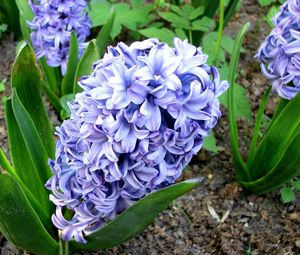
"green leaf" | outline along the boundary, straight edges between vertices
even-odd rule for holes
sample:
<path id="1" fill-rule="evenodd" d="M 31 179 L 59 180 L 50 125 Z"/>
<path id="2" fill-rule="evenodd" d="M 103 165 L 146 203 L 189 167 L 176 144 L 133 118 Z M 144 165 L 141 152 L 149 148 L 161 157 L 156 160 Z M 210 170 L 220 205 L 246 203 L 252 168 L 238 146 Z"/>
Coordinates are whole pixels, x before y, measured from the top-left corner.
<path id="1" fill-rule="evenodd" d="M 137 31 L 138 24 L 139 25 L 144 25 L 151 21 L 154 17 L 148 13 L 152 10 L 150 8 L 130 9 L 129 5 L 125 3 L 119 3 L 113 5 L 114 10 L 115 14 L 115 18 L 111 34 L 112 39 L 115 39 L 121 32 L 123 26 L 133 31 Z"/>
<path id="2" fill-rule="evenodd" d="M 196 179 L 179 183 L 174 185 L 152 193 L 134 204 L 133 205 L 102 228 L 94 233 L 85 237 L 88 241 L 87 244 L 80 244 L 73 242 L 70 243 L 71 247 L 74 251 L 81 250 L 95 250 L 104 249 L 116 246 L 132 238 L 143 231 L 148 225 L 152 223 L 157 214 L 167 207 L 174 199 L 188 192 L 200 184 L 201 180 L 200 179 Z"/>
<path id="3" fill-rule="evenodd" d="M 235 91 L 234 93 L 235 86 L 231 86 L 236 83 L 235 82 L 239 57 L 242 46 L 242 43 L 246 33 L 249 29 L 250 23 L 247 23 L 242 27 L 237 36 L 235 42 L 232 53 L 232 56 L 230 64 L 229 76 L 228 79 L 230 85 L 228 96 L 228 117 L 230 129 L 230 136 L 231 146 L 233 157 L 233 159 L 236 170 L 237 179 L 241 181 L 250 179 L 249 171 L 242 157 L 239 149 L 239 145 L 238 132 L 236 120 L 236 110 L 234 102 L 235 100 Z"/>
<path id="4" fill-rule="evenodd" d="M 59 67 L 52 67 L 48 65 L 45 57 L 40 58 L 40 62 L 44 75 L 46 79 L 46 85 L 55 95 L 59 96 L 60 92 L 60 85 L 59 85 L 61 78 Z"/>
<path id="5" fill-rule="evenodd" d="M 281 198 L 284 204 L 285 203 L 289 203 L 294 201 L 295 199 L 295 194 L 293 190 L 289 187 L 285 187 L 287 188 L 282 188 L 280 192 L 281 192 Z"/>
<path id="6" fill-rule="evenodd" d="M 13 31 L 15 35 L 19 36 L 20 35 L 19 16 L 19 11 L 16 5 L 15 1 L 9 0 L 1 0 L 0 3 L 0 13 L 2 14 L 1 16 L 5 15 L 5 21 L 9 26 L 9 28 Z M 1 38 L 2 33 L 7 31 L 8 26 L 5 24 L 0 24 L 0 36 Z"/>
<path id="7" fill-rule="evenodd" d="M 5 90 L 5 84 L 6 80 L 5 79 L 1 81 L 0 82 L 0 93 L 4 92 Z"/>
<path id="8" fill-rule="evenodd" d="M 294 99 L 289 102 L 279 114 L 276 118 L 260 143 L 259 147 L 258 147 L 252 163 L 249 168 L 252 173 L 253 181 L 263 176 L 273 168 L 281 159 L 286 153 L 287 148 L 294 139 L 296 132 L 299 128 L 300 122 L 300 112 L 296 109 L 300 109 L 300 93 Z"/>
<path id="9" fill-rule="evenodd" d="M 82 90 L 81 89 L 77 84 L 79 80 L 82 76 L 89 75 L 93 72 L 93 64 L 97 61 L 98 61 L 100 57 L 98 52 L 96 40 L 92 40 L 88 45 L 79 62 L 76 72 L 74 83 L 73 93 L 74 95 Z"/>
<path id="10" fill-rule="evenodd" d="M 5 111 L 6 113 L 6 121 L 8 132 L 8 137 L 11 156 L 12 162 L 13 162 L 14 170 L 21 180 L 29 189 L 43 207 L 49 210 L 48 194 L 44 187 L 44 183 L 41 182 L 38 171 L 36 169 L 29 154 L 28 150 L 25 143 L 20 129 L 14 115 L 11 103 L 11 99 L 6 101 Z"/>
<path id="11" fill-rule="evenodd" d="M 268 6 L 269 5 L 273 2 L 275 1 L 273 0 L 258 0 L 259 4 L 262 6 Z"/>
<path id="12" fill-rule="evenodd" d="M 206 17 L 204 17 L 200 19 L 193 22 L 192 25 L 192 30 L 196 31 L 200 31 L 207 32 L 211 30 L 215 25 L 215 21 L 213 19 Z"/>
<path id="13" fill-rule="evenodd" d="M 165 28 L 160 28 L 151 27 L 144 29 L 138 31 L 142 34 L 142 35 L 148 38 L 158 38 L 160 41 L 165 42 L 169 45 L 172 45 L 175 34 L 170 30 Z"/>
<path id="14" fill-rule="evenodd" d="M 204 7 L 202 6 L 201 6 L 197 7 L 198 8 L 192 10 L 189 16 L 189 19 L 192 20 L 196 19 L 197 18 L 203 14 L 204 12 Z"/>
<path id="15" fill-rule="evenodd" d="M 31 21 L 32 21 L 33 17 L 34 17 L 33 13 L 29 4 L 29 1 L 27 0 L 15 0 L 16 4 L 17 4 L 18 8 L 21 13 L 25 18 L 26 20 Z"/>
<path id="16" fill-rule="evenodd" d="M 23 153 L 27 150 L 33 166 L 33 168 L 26 169 L 24 168 L 19 170 L 18 175 L 22 174 L 22 176 L 28 175 L 26 179 L 27 183 L 31 180 L 39 191 L 41 193 L 34 194 L 37 198 L 41 196 L 41 194 L 45 194 L 40 201 L 48 212 L 51 213 L 51 205 L 46 192 L 44 185 L 51 175 L 51 172 L 48 165 L 48 156 L 44 146 L 35 126 L 29 114 L 21 102 L 19 98 L 16 90 L 14 89 L 13 93 L 12 102 L 12 110 L 19 128 L 26 147 Z M 15 144 L 11 144 L 11 149 L 15 146 L 17 147 L 19 143 L 17 141 Z M 24 146 L 22 142 L 19 144 Z M 27 186 L 31 184 L 26 183 Z M 19 160 L 19 158 L 15 160 Z"/>
<path id="17" fill-rule="evenodd" d="M 48 157 L 53 158 L 55 149 L 54 140 L 52 132 L 52 128 L 42 99 L 41 92 L 43 81 L 42 75 L 40 70 L 36 62 L 35 54 L 32 48 L 28 44 L 24 44 L 21 48 L 21 50 L 17 57 L 15 62 L 13 66 L 11 82 L 12 88 L 15 88 L 22 103 L 28 112 L 30 116 L 34 123 L 40 137 L 46 149 Z"/>
<path id="18" fill-rule="evenodd" d="M 260 130 L 263 123 L 264 112 L 266 108 L 268 101 L 271 89 L 271 87 L 269 87 L 265 93 L 260 104 L 259 109 L 256 116 L 255 121 L 255 125 L 253 129 L 253 133 L 249 149 L 248 155 L 248 159 L 247 164 L 248 166 L 252 164 L 256 149 Z"/>
<path id="19" fill-rule="evenodd" d="M 70 52 L 68 61 L 67 70 L 65 75 L 62 81 L 62 85 L 61 90 L 62 95 L 73 93 L 73 89 L 75 76 L 78 63 L 78 53 L 79 51 L 78 46 L 78 42 L 76 34 L 73 32 L 72 31 L 70 42 Z"/>
<path id="20" fill-rule="evenodd" d="M 190 28 L 190 24 L 187 20 L 176 14 L 171 12 L 158 12 L 159 16 L 161 17 L 172 24 L 173 27 L 179 28 L 183 28 L 188 29 Z"/>
<path id="21" fill-rule="evenodd" d="M 300 157 L 294 155 L 300 155 L 300 131 L 296 136 L 291 142 L 285 152 L 283 156 L 277 164 L 269 171 L 265 175 L 258 179 L 252 182 L 240 182 L 245 188 L 250 190 L 258 194 L 261 194 L 269 192 L 281 186 L 285 183 L 290 180 L 294 177 L 300 175 Z M 267 156 L 264 160 L 268 160 Z M 299 125 L 297 129 L 299 131 Z M 270 147 L 269 150 L 273 150 Z M 272 145 L 275 147 L 277 145 Z M 260 163 L 263 164 L 263 162 Z"/>
<path id="22" fill-rule="evenodd" d="M 109 3 L 101 1 L 96 0 L 92 0 L 90 3 L 90 6 L 89 15 L 93 25 L 93 27 L 101 26 L 101 25 L 105 24 L 106 21 L 109 16 L 110 12 L 110 7 Z"/>
<path id="23" fill-rule="evenodd" d="M 65 119 L 69 118 L 71 113 L 69 108 L 68 106 L 68 102 L 73 101 L 74 99 L 74 94 L 69 94 L 67 95 L 66 95 L 60 98 L 60 102 L 63 108 L 61 114 L 60 114 L 63 119 Z"/>
<path id="24" fill-rule="evenodd" d="M 43 255 L 54 255 L 58 254 L 58 244 L 50 235 L 43 226 L 38 216 L 32 208 L 19 184 L 9 175 L 0 173 L 0 183 L 1 187 L 6 187 L 0 189 L 0 232 L 10 241 L 20 248 L 33 253 Z"/>
<path id="25" fill-rule="evenodd" d="M 292 185 L 297 191 L 300 191 L 300 180 L 296 180 L 298 181 L 294 181 L 293 180 Z"/>
<path id="26" fill-rule="evenodd" d="M 113 11 L 109 12 L 111 13 L 106 22 L 102 28 L 96 39 L 96 41 L 99 53 L 97 54 L 99 55 L 98 58 L 101 57 L 103 57 L 108 43 L 110 40 L 110 35 L 113 27 L 115 16 L 114 12 Z"/>
<path id="27" fill-rule="evenodd" d="M 187 35 L 185 33 L 183 29 L 176 28 L 175 31 L 176 37 L 181 38 L 179 39 L 183 40 L 187 39 Z"/>
<path id="28" fill-rule="evenodd" d="M 240 86 L 241 85 L 234 84 L 234 105 L 236 113 L 236 117 L 238 118 L 242 118 L 248 121 L 250 121 L 251 117 L 251 107 L 246 93 L 247 93 L 246 89 Z M 229 91 L 227 91 L 221 95 L 219 99 L 220 99 L 220 101 L 224 106 L 228 107 L 228 99 L 227 101 Z"/>
<path id="29" fill-rule="evenodd" d="M 218 148 L 216 144 L 216 140 L 214 135 L 212 131 L 208 137 L 205 137 L 203 144 L 203 148 L 209 151 L 216 153 L 218 152 Z"/>
<path id="30" fill-rule="evenodd" d="M 31 45 L 31 38 L 29 29 L 25 18 L 23 14 L 20 12 L 19 16 L 20 20 L 20 23 L 21 31 L 23 39 Z"/>

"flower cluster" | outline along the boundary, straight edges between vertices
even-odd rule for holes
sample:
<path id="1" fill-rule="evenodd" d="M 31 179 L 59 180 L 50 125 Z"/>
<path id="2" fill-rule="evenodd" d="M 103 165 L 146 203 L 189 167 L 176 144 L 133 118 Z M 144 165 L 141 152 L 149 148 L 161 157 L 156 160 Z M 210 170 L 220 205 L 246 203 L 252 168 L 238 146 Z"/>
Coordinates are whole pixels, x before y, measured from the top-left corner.
<path id="1" fill-rule="evenodd" d="M 57 67 L 60 66 L 63 76 L 66 72 L 67 64 L 68 60 L 71 34 L 73 32 L 76 34 L 79 46 L 79 54 L 81 55 L 86 46 L 84 42 L 87 36 L 90 34 L 91 22 L 85 10 L 87 4 L 87 0 L 34 0 L 36 1 L 30 0 L 30 4 L 35 16 L 32 22 L 28 22 L 29 26 L 32 30 L 31 36 L 33 45 L 35 49 L 38 58 L 45 56 L 49 66 Z"/>
<path id="2" fill-rule="evenodd" d="M 68 240 L 74 238 L 79 242 L 85 242 L 83 235 L 94 231 L 139 199 L 151 192 L 174 183 L 193 156 L 200 150 L 204 139 L 216 124 L 221 114 L 218 97 L 228 88 L 228 83 L 220 80 L 218 69 L 206 65 L 207 57 L 200 49 L 184 41 L 174 38 L 175 49 L 154 39 L 134 43 L 128 46 L 121 42 L 115 47 L 109 47 L 103 59 L 95 63 L 93 73 L 89 76 L 83 77 L 79 83 L 84 91 L 77 94 L 74 102 L 70 102 L 71 117 L 57 129 L 58 140 L 56 151 L 56 159 L 49 162 L 54 175 L 47 183 L 46 187 L 54 193 L 50 198 L 57 206 L 56 214 L 52 218 L 54 225 L 62 230 L 62 238 Z M 65 219 L 62 212 L 63 206 L 75 212 L 70 220 Z"/>
<path id="3" fill-rule="evenodd" d="M 297 94 L 300 89 L 300 2 L 297 0 L 289 0 L 282 5 L 279 13 L 274 17 L 273 22 L 275 27 L 260 48 L 256 56 L 261 63 L 261 68 L 264 75 L 271 80 L 274 92 L 280 96 L 287 99 L 292 99 Z"/>

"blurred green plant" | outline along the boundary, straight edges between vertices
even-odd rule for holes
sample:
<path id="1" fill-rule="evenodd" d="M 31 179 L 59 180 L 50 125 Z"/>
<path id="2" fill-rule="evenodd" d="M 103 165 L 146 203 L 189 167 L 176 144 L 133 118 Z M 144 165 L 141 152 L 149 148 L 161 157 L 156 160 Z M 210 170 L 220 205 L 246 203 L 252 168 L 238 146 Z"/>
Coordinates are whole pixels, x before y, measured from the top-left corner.
<path id="1" fill-rule="evenodd" d="M 19 22 L 19 13 L 15 0 L 1 0 L 0 3 L 1 20 L 2 23 L 6 23 L 9 27 L 15 34 L 19 38 L 21 34 Z M 0 36 L 1 38 L 1 33 L 5 32 L 7 29 L 7 27 L 3 26 L 6 24 L 2 24 L 1 26 L 0 24 Z"/>
<path id="2" fill-rule="evenodd" d="M 294 178 L 296 179 L 289 181 L 291 182 L 286 183 L 284 187 L 280 189 L 281 199 L 283 203 L 290 203 L 295 201 L 296 197 L 295 193 L 298 192 L 300 192 L 300 181 L 298 178 Z"/>

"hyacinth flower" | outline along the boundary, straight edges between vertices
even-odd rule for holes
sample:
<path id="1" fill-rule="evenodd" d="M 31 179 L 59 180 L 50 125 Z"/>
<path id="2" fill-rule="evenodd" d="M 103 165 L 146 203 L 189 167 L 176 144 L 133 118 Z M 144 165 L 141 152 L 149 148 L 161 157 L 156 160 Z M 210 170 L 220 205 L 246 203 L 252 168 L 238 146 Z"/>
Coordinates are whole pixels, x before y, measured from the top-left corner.
<path id="1" fill-rule="evenodd" d="M 235 99 L 233 86 L 229 90 L 229 119 L 231 138 L 231 144 L 237 179 L 246 190 L 260 194 L 269 192 L 281 186 L 300 173 L 300 158 L 294 155 L 300 155 L 300 96 L 298 93 L 298 70 L 297 63 L 298 53 L 296 30 L 298 26 L 296 12 L 300 8 L 300 4 L 296 1 L 287 1 L 282 7 L 279 13 L 275 18 L 275 28 L 267 38 L 260 48 L 258 52 L 257 56 L 261 63 L 263 73 L 272 83 L 273 91 L 282 97 L 282 99 L 277 108 L 266 131 L 259 137 L 262 122 L 265 109 L 267 105 L 271 87 L 265 92 L 261 102 L 256 116 L 252 139 L 246 161 L 239 150 L 238 139 L 238 134 L 235 111 L 233 104 Z M 240 32 L 237 39 L 231 63 L 231 74 L 229 82 L 234 82 L 240 49 L 243 38 L 250 24 L 246 24 Z"/>
<path id="2" fill-rule="evenodd" d="M 218 70 L 205 64 L 207 57 L 201 50 L 185 41 L 175 38 L 173 48 L 155 39 L 151 39 L 127 45 L 120 43 L 115 47 L 109 47 L 103 59 L 97 62 L 91 75 L 82 78 L 79 83 L 84 91 L 77 94 L 74 101 L 69 104 L 72 116 L 57 129 L 58 140 L 55 160 L 49 162 L 54 175 L 47 183 L 47 188 L 52 191 L 51 200 L 58 207 L 52 219 L 55 226 L 62 231 L 62 238 L 67 241 L 74 239 L 78 242 L 86 242 L 84 236 L 100 229 L 107 223 L 127 208 L 148 194 L 175 183 L 193 156 L 200 150 L 204 139 L 215 125 L 221 115 L 218 98 L 228 87 L 228 83 L 220 80 Z M 61 211 L 66 208 L 73 212 L 71 218 L 66 219 Z"/>
<path id="3" fill-rule="evenodd" d="M 88 55 L 91 49 L 87 49 L 88 46 L 97 48 L 97 54 L 88 56 L 94 61 L 98 60 L 104 53 L 114 21 L 114 14 L 112 9 L 106 22 L 101 28 L 97 37 L 89 42 L 85 42 L 90 34 L 92 24 L 88 14 L 87 0 L 72 1 L 70 0 L 36 0 L 38 1 L 29 0 L 28 5 L 26 3 L 18 4 L 20 11 L 22 33 L 25 40 L 29 42 L 33 47 L 44 75 L 44 84 L 43 89 L 52 105 L 60 116 L 61 120 L 67 118 L 69 111 L 66 102 L 72 100 L 78 88 L 77 83 L 81 76 L 89 74 L 81 67 L 86 64 L 82 61 L 83 55 Z"/>
<path id="4" fill-rule="evenodd" d="M 217 68 L 206 65 L 207 57 L 201 50 L 185 41 L 174 39 L 174 48 L 155 39 L 150 39 L 128 45 L 120 43 L 115 47 L 109 47 L 103 58 L 95 62 L 90 56 L 96 56 L 98 50 L 93 40 L 88 46 L 83 58 L 84 65 L 80 65 L 80 74 L 89 70 L 88 75 L 82 77 L 79 84 L 82 89 L 69 104 L 71 115 L 56 131 L 57 139 L 55 148 L 51 126 L 40 94 L 43 83 L 42 74 L 36 62 L 35 55 L 31 47 L 27 44 L 22 45 L 13 68 L 12 77 L 13 97 L 6 102 L 6 116 L 12 166 L 0 149 L 0 163 L 6 173 L 0 173 L 0 185 L 7 187 L 0 190 L 0 232 L 17 246 L 32 253 L 45 255 L 66 254 L 83 250 L 97 250 L 116 246 L 142 232 L 165 207 L 172 201 L 200 184 L 202 178 L 175 183 L 192 158 L 201 148 L 204 139 L 216 124 L 221 115 L 218 98 L 228 87 L 228 82 L 221 81 Z"/>
<path id="5" fill-rule="evenodd" d="M 74 32 L 77 38 L 79 51 L 78 52 L 78 57 L 81 56 L 86 46 L 85 40 L 90 34 L 91 23 L 90 19 L 85 10 L 87 5 L 87 0 L 81 0 L 76 1 L 68 0 L 38 0 L 34 1 L 30 0 L 30 4 L 35 17 L 31 22 L 28 22 L 30 29 L 32 30 L 31 35 L 32 43 L 36 53 L 37 58 L 45 57 L 48 65 L 54 67 L 60 67 L 62 75 L 66 75 L 68 61 L 70 53 L 70 49 L 71 33 Z"/>
<path id="6" fill-rule="evenodd" d="M 281 97 L 290 100 L 296 96 L 300 89 L 300 25 L 299 21 L 300 9 L 300 3 L 296 0 L 289 0 L 282 5 L 278 14 L 273 19 L 274 28 L 262 44 L 258 51 L 256 57 L 261 63 L 262 74 L 272 82 L 273 91 Z"/>

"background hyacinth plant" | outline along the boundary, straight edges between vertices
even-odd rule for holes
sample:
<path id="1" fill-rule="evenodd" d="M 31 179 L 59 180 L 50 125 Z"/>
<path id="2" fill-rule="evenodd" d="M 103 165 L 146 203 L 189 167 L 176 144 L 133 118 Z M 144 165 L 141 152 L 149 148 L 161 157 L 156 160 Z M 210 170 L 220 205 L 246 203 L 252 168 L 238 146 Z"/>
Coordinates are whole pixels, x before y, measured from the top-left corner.
<path id="1" fill-rule="evenodd" d="M 261 64 L 262 73 L 271 81 L 273 91 L 282 98 L 278 106 L 266 131 L 260 136 L 262 122 L 265 109 L 267 105 L 271 87 L 265 92 L 256 116 L 255 124 L 248 154 L 247 161 L 244 160 L 239 149 L 235 109 L 233 103 L 235 99 L 234 92 L 234 87 L 231 87 L 229 93 L 229 119 L 231 135 L 231 143 L 237 178 L 243 187 L 253 192 L 260 194 L 269 192 L 281 186 L 294 177 L 299 175 L 300 171 L 300 162 L 299 157 L 294 156 L 300 154 L 300 135 L 299 131 L 300 119 L 300 100 L 298 80 L 299 66 L 297 61 L 299 48 L 298 35 L 300 31 L 300 27 L 298 22 L 300 5 L 298 1 L 288 0 L 281 8 L 279 13 L 274 18 L 274 28 L 270 34 L 263 43 L 258 51 L 257 57 Z M 240 32 L 239 43 L 236 44 L 234 57 L 232 60 L 232 68 L 229 81 L 234 82 L 235 76 L 234 74 L 237 67 L 238 57 L 243 37 L 247 30 L 247 26 Z"/>
<path id="2" fill-rule="evenodd" d="M 218 97 L 228 88 L 228 83 L 221 80 L 217 69 L 206 64 L 207 57 L 199 48 L 179 39 L 174 39 L 174 48 L 155 39 L 132 43 L 129 47 L 120 42 L 116 47 L 109 47 L 104 57 L 93 65 L 89 63 L 85 68 L 90 70 L 90 74 L 82 78 L 79 83 L 82 89 L 69 104 L 71 115 L 56 131 L 58 138 L 55 151 L 51 127 L 40 95 L 43 82 L 43 78 L 32 49 L 28 44 L 21 45 L 12 73 L 13 97 L 6 102 L 6 115 L 11 155 L 13 167 L 9 162 L 1 150 L 0 157 L 1 166 L 8 172 L 0 175 L 1 184 L 7 188 L 0 191 L 0 228 L 2 233 L 17 246 L 37 254 L 66 254 L 70 251 L 93 250 L 108 248 L 117 245 L 139 233 L 152 222 L 155 216 L 177 197 L 187 192 L 199 184 L 200 179 L 192 180 L 174 184 L 191 159 L 202 148 L 203 140 L 216 124 L 221 114 Z M 46 187 L 53 193 L 49 196 L 44 186 L 47 181 Z M 56 205 L 56 213 L 51 201 Z M 29 239 L 23 237 L 30 235 Z"/>

